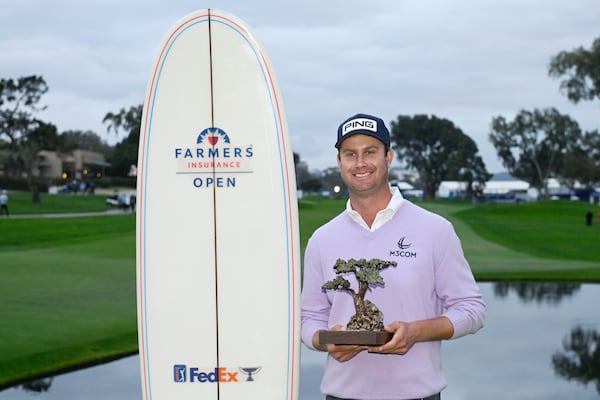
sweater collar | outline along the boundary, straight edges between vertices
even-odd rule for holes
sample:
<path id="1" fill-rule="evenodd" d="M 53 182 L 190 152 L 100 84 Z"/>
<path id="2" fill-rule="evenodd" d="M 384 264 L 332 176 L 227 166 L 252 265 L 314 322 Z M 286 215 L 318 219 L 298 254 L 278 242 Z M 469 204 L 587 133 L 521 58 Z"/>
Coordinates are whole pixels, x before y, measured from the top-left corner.
<path id="1" fill-rule="evenodd" d="M 346 204 L 346 211 L 351 218 L 351 219 L 367 230 L 374 231 L 378 229 L 386 223 L 391 220 L 394 215 L 401 205 L 404 200 L 398 188 L 393 185 L 390 190 L 392 196 L 387 206 L 378 212 L 372 225 L 370 228 L 359 213 L 352 209 L 350 201 L 349 199 Z"/>

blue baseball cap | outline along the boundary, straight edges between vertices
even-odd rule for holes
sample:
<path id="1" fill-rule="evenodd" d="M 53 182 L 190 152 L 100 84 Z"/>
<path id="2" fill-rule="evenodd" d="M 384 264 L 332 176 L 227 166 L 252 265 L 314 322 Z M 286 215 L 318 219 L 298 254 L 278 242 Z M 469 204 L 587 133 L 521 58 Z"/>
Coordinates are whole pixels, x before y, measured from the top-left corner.
<path id="1" fill-rule="evenodd" d="M 337 131 L 337 141 L 334 147 L 339 148 L 344 139 L 355 134 L 362 134 L 371 136 L 378 139 L 390 148 L 391 142 L 390 134 L 382 119 L 368 114 L 357 114 L 345 120 L 339 127 Z"/>

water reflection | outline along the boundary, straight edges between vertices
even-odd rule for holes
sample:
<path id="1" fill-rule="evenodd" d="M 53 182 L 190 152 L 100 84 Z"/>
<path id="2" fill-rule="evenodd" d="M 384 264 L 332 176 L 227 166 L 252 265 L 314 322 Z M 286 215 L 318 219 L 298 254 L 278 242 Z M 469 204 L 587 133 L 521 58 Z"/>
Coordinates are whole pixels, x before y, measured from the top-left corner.
<path id="1" fill-rule="evenodd" d="M 552 357 L 552 363 L 557 374 L 565 379 L 580 382 L 586 385 L 589 383 L 595 383 L 596 390 L 600 395 L 600 335 L 597 330 L 580 326 L 576 326 L 563 341 L 564 352 L 556 352 Z"/>
<path id="2" fill-rule="evenodd" d="M 579 327 L 584 326 L 597 332 L 600 327 L 600 315 L 591 305 L 600 303 L 600 285 L 564 283 L 494 283 L 480 285 L 487 305 L 487 317 L 484 329 L 475 335 L 443 343 L 444 366 L 449 386 L 443 393 L 444 400 L 484 399 L 598 399 L 597 385 L 599 377 L 600 360 L 593 354 L 600 349 L 596 342 L 589 340 L 587 346 L 577 346 L 578 340 L 564 337 Z M 558 350 L 565 348 L 560 352 L 573 362 L 572 342 L 577 349 L 586 349 L 588 355 L 581 356 L 589 363 L 562 364 L 570 366 L 581 366 L 581 370 L 557 368 L 554 361 Z"/>
<path id="3" fill-rule="evenodd" d="M 520 300 L 526 303 L 534 301 L 539 304 L 544 303 L 553 305 L 557 305 L 566 297 L 570 297 L 580 290 L 582 284 L 572 283 L 545 283 L 517 282 L 515 283 L 503 282 L 494 284 L 494 293 L 496 297 L 505 298 L 511 292 L 515 292 Z"/>
<path id="4" fill-rule="evenodd" d="M 26 391 L 31 392 L 37 393 L 46 392 L 51 388 L 52 382 L 54 378 L 45 378 L 43 379 L 35 380 L 21 385 L 22 389 Z"/>
<path id="5" fill-rule="evenodd" d="M 577 324 L 563 340 L 562 344 L 564 351 L 557 351 L 552 356 L 552 365 L 557 375 L 569 381 L 579 382 L 584 385 L 595 384 L 597 393 L 600 394 L 600 335 L 596 329 L 583 327 Z M 494 293 L 496 297 L 505 298 L 513 291 L 523 303 L 533 302 L 557 306 L 565 299 L 573 297 L 581 288 L 581 284 L 571 283 L 538 283 L 521 282 L 517 283 L 494 283 Z"/>
<path id="6" fill-rule="evenodd" d="M 444 366 L 449 386 L 443 393 L 443 400 L 486 399 L 490 400 L 519 399 L 597 399 L 600 392 L 600 315 L 591 305 L 600 304 L 600 285 L 591 285 L 548 283 L 482 283 L 481 287 L 488 309 L 484 330 L 475 335 L 443 343 Z M 30 383 L 0 392 L 0 400 L 105 400 L 127 400 L 140 398 L 139 358 L 135 355 L 112 363 Z M 318 388 L 324 367 L 324 354 L 307 350 L 302 347 L 300 400 L 323 400 Z"/>

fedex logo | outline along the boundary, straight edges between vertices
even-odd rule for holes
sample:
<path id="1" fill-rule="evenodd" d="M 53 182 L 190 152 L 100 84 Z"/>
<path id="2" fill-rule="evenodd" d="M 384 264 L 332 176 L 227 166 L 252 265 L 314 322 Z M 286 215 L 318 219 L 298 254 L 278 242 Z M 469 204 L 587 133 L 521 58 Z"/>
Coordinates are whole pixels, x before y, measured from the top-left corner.
<path id="1" fill-rule="evenodd" d="M 214 370 L 210 372 L 205 372 L 201 371 L 197 368 L 190 368 L 190 382 L 194 382 L 196 380 L 203 383 L 208 382 L 214 383 L 215 382 L 238 382 L 237 376 L 238 372 L 228 372 L 227 368 L 214 368 Z"/>
<path id="2" fill-rule="evenodd" d="M 183 383 L 187 382 L 187 372 L 189 372 L 189 382 L 193 383 L 197 382 L 202 383 L 224 383 L 239 382 L 238 377 L 238 372 L 231 372 L 225 367 L 214 368 L 213 370 L 207 371 L 194 367 L 187 368 L 187 366 L 182 364 L 176 364 L 174 367 L 174 382 Z"/>
<path id="3" fill-rule="evenodd" d="M 373 120 L 364 118 L 358 118 L 347 122 L 342 129 L 342 135 L 344 135 L 351 131 L 358 129 L 367 130 L 377 132 L 377 122 Z"/>

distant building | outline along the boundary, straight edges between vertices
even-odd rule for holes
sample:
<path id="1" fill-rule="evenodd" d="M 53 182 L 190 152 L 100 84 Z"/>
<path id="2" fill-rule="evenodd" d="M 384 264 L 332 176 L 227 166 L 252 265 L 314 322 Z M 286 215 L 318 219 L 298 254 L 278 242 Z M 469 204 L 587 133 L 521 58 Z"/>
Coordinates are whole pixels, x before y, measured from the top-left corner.
<path id="1" fill-rule="evenodd" d="M 505 172 L 493 175 L 491 179 L 486 182 L 482 193 L 479 193 L 475 196 L 480 199 L 485 199 L 493 201 L 527 201 L 535 199 L 529 193 L 530 187 L 529 183 L 518 179 Z M 461 181 L 442 181 L 436 194 L 437 198 L 465 198 L 467 191 L 467 182 Z"/>
<path id="2" fill-rule="evenodd" d="M 104 176 L 106 169 L 112 165 L 105 160 L 101 153 L 84 150 L 75 150 L 68 153 L 60 153 L 55 151 L 43 150 L 38 153 L 38 157 L 35 166 L 34 175 L 41 177 L 58 178 L 65 180 L 70 180 L 74 179 L 79 180 L 98 179 Z"/>
<path id="3" fill-rule="evenodd" d="M 560 183 L 560 181 L 554 178 L 551 178 L 547 180 L 548 194 L 550 197 L 569 198 L 571 195 L 571 190 L 564 185 Z M 581 186 L 576 182 L 575 187 Z"/>
<path id="4" fill-rule="evenodd" d="M 467 186 L 467 182 L 459 181 L 442 181 L 439 186 L 436 195 L 437 198 L 464 198 L 466 193 Z"/>
<path id="5" fill-rule="evenodd" d="M 401 168 L 397 166 L 392 166 L 389 171 L 390 177 L 391 180 L 395 180 L 401 182 L 415 182 L 418 180 L 419 176 L 418 172 L 414 170 L 407 169 Z"/>
<path id="6" fill-rule="evenodd" d="M 512 176 L 507 172 L 502 172 L 500 173 L 494 174 L 490 180 L 486 182 L 483 194 L 505 194 L 509 192 L 513 192 L 517 193 L 526 194 L 530 187 L 529 183 L 519 179 Z"/>
<path id="7" fill-rule="evenodd" d="M 537 188 L 531 187 L 529 183 L 511 176 L 508 172 L 494 174 L 490 180 L 486 182 L 482 193 L 478 193 L 476 197 L 481 201 L 502 202 L 523 202 L 536 200 L 540 198 L 541 194 Z M 596 198 L 600 198 L 600 194 L 598 190 L 592 190 L 583 188 L 577 182 L 574 188 L 570 188 L 560 182 L 558 179 L 550 178 L 547 182 L 548 194 L 550 199 L 563 199 L 580 200 L 594 202 Z M 437 198 L 464 198 L 466 193 L 467 183 L 460 181 L 442 181 L 436 194 Z"/>
<path id="8" fill-rule="evenodd" d="M 415 189 L 413 185 L 407 182 L 403 181 L 398 181 L 392 180 L 394 181 L 390 181 L 390 184 L 398 188 L 403 196 L 407 198 L 411 198 L 423 199 L 423 191 L 420 189 Z"/>

